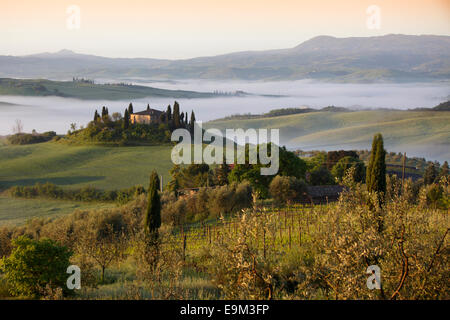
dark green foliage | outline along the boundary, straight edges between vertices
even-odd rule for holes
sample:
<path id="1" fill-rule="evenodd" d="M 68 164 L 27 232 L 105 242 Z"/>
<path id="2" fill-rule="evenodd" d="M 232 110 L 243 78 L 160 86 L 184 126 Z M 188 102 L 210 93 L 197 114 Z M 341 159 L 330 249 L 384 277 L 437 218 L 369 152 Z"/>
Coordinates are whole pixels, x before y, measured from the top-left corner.
<path id="1" fill-rule="evenodd" d="M 366 173 L 366 182 L 369 193 L 376 192 L 385 194 L 386 190 L 386 167 L 385 160 L 386 152 L 384 148 L 383 139 L 382 135 L 380 133 L 375 135 L 373 140 L 371 154 L 368 167 Z"/>
<path id="2" fill-rule="evenodd" d="M 159 193 L 160 185 L 160 181 L 157 173 L 154 169 L 150 177 L 150 183 L 148 193 L 148 202 L 147 209 L 145 217 L 145 221 L 144 223 L 147 234 L 157 234 L 158 230 L 161 225 L 161 202 Z"/>
<path id="3" fill-rule="evenodd" d="M 195 115 L 193 110 L 192 109 L 189 125 L 189 129 L 191 133 L 191 135 L 194 131 L 195 124 L 196 120 Z"/>
<path id="4" fill-rule="evenodd" d="M 100 117 L 97 110 L 95 110 L 94 118 L 93 121 L 96 122 L 98 121 Z"/>
<path id="5" fill-rule="evenodd" d="M 7 137 L 8 144 L 9 143 L 15 145 L 23 145 L 39 143 L 46 142 L 52 140 L 56 135 L 57 134 L 53 131 L 49 131 L 41 134 L 34 134 L 18 133 Z"/>
<path id="6" fill-rule="evenodd" d="M 347 156 L 340 159 L 332 169 L 331 173 L 332 173 L 334 177 L 338 178 L 338 180 L 342 180 L 346 173 L 348 169 L 353 168 L 354 166 L 355 170 L 353 178 L 355 182 L 364 182 L 366 173 L 366 169 L 364 163 L 357 158 L 349 157 L 351 156 Z"/>
<path id="7" fill-rule="evenodd" d="M 449 175 L 449 166 L 447 161 L 445 161 L 442 166 L 439 174 L 440 177 L 445 177 Z"/>
<path id="8" fill-rule="evenodd" d="M 227 163 L 226 165 L 225 158 L 223 162 L 223 163 L 217 166 L 214 170 L 214 178 L 215 184 L 220 185 L 224 185 L 228 184 L 228 176 L 231 171 L 230 167 Z"/>
<path id="9" fill-rule="evenodd" d="M 169 104 L 166 111 L 167 117 L 167 121 L 171 121 L 172 119 L 172 114 L 171 107 Z"/>
<path id="10" fill-rule="evenodd" d="M 188 194 L 183 197 L 176 198 L 173 194 L 165 193 L 162 199 L 163 206 L 162 215 L 163 222 L 176 226 L 186 223 L 192 223 L 229 215 L 238 212 L 244 208 L 248 208 L 252 206 L 252 190 L 248 182 L 244 182 L 239 184 L 234 183 L 214 188 L 200 188 L 196 193 L 194 190 L 192 194 Z"/>
<path id="11" fill-rule="evenodd" d="M 170 185 L 176 185 L 177 189 L 181 189 L 202 187 L 212 186 L 214 183 L 214 178 L 208 164 L 191 164 L 187 166 L 182 168 L 176 164 L 170 172 L 172 176 L 172 181 L 171 179 Z"/>
<path id="12" fill-rule="evenodd" d="M 290 204 L 295 201 L 301 199 L 303 195 L 306 191 L 306 183 L 302 180 L 295 177 L 287 176 L 281 176 L 277 175 L 271 182 L 269 188 L 270 194 L 278 205 Z"/>
<path id="13" fill-rule="evenodd" d="M 131 102 L 128 107 L 128 114 L 130 115 L 134 113 L 133 106 L 133 105 Z"/>
<path id="14" fill-rule="evenodd" d="M 324 166 L 318 166 L 309 171 L 309 181 L 308 179 L 309 184 L 314 185 L 330 185 L 335 184 L 335 181 L 332 175 L 328 169 Z"/>
<path id="15" fill-rule="evenodd" d="M 173 125 L 175 129 L 180 128 L 181 128 L 181 121 L 180 110 L 178 102 L 175 101 L 174 103 L 173 112 Z"/>
<path id="16" fill-rule="evenodd" d="M 90 187 L 85 187 L 78 190 L 74 190 L 64 189 L 48 182 L 44 184 L 37 183 L 33 186 L 17 186 L 11 187 L 8 191 L 12 197 L 25 198 L 44 198 L 76 201 L 89 202 L 95 201 L 104 202 L 117 202 L 121 204 L 128 202 L 138 195 L 144 193 L 145 191 L 143 187 L 138 185 L 127 189 L 119 190 L 105 191 Z"/>
<path id="17" fill-rule="evenodd" d="M 130 124 L 130 115 L 128 109 L 126 109 L 124 113 L 122 128 L 125 130 L 129 128 Z"/>
<path id="18" fill-rule="evenodd" d="M 338 150 L 340 151 L 332 151 L 328 152 L 327 156 L 327 160 L 326 164 L 327 168 L 330 172 L 334 165 L 336 165 L 339 160 L 345 157 L 350 157 L 354 158 L 359 159 L 358 154 L 354 151 Z"/>
<path id="19" fill-rule="evenodd" d="M 429 163 L 426 169 L 423 177 L 424 181 L 424 184 L 429 185 L 435 182 L 437 182 L 436 181 L 438 177 L 438 172 L 436 166 L 433 162 L 429 162 Z"/>
<path id="20" fill-rule="evenodd" d="M 433 108 L 431 109 L 434 111 L 450 111 L 450 100 L 442 103 L 441 103 Z"/>
<path id="21" fill-rule="evenodd" d="M 70 264 L 69 260 L 72 254 L 70 250 L 64 246 L 58 245 L 55 241 L 47 239 L 35 240 L 22 236 L 12 241 L 14 248 L 10 256 L 0 261 L 1 271 L 5 273 L 5 276 L 11 289 L 11 294 L 18 296 L 37 297 L 43 294 L 43 290 L 49 285 L 52 289 L 60 288 L 64 290 L 62 291 L 68 293 L 66 282 L 68 275 L 66 271 Z"/>
<path id="22" fill-rule="evenodd" d="M 246 164 L 236 164 L 227 179 L 231 182 L 241 182 L 246 180 L 249 181 L 254 191 L 258 193 L 260 197 L 265 198 L 269 197 L 269 184 L 275 176 L 261 175 L 260 170 L 262 167 L 268 165 L 256 164 L 248 164 L 248 149 L 247 147 L 246 158 Z M 279 148 L 279 169 L 278 174 L 284 176 L 292 176 L 301 179 L 305 179 L 306 167 L 306 162 L 297 156 L 292 152 L 288 151 L 285 147 L 280 147 L 271 144 L 269 149 L 276 147 Z M 259 151 L 260 146 L 258 146 Z"/>

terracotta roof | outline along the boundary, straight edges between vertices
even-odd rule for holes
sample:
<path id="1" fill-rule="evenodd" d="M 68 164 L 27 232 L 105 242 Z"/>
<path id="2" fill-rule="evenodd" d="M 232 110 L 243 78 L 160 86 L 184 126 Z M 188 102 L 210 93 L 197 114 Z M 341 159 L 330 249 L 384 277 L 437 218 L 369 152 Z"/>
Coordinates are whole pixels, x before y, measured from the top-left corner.
<path id="1" fill-rule="evenodd" d="M 132 115 L 143 115 L 158 116 L 164 112 L 162 111 L 161 111 L 154 109 L 150 109 L 148 110 L 147 110 L 135 113 L 132 113 Z"/>

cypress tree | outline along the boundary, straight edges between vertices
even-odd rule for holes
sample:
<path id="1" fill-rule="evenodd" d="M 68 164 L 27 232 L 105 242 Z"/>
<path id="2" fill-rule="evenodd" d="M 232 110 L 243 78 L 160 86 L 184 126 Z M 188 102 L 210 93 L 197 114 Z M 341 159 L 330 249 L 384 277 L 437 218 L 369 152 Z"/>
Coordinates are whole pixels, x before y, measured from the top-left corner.
<path id="1" fill-rule="evenodd" d="M 122 126 L 124 130 L 128 129 L 129 127 L 130 122 L 130 118 L 129 114 L 128 109 L 125 109 L 123 120 L 123 126 Z"/>
<path id="2" fill-rule="evenodd" d="M 128 114 L 130 115 L 134 113 L 133 108 L 133 106 L 131 102 L 128 107 Z"/>
<path id="3" fill-rule="evenodd" d="M 438 175 L 435 164 L 431 162 L 430 162 L 427 167 L 425 171 L 423 179 L 424 179 L 424 184 L 429 185 L 435 182 L 438 176 Z"/>
<path id="4" fill-rule="evenodd" d="M 167 121 L 171 121 L 172 120 L 172 116 L 171 107 L 172 106 L 168 105 L 166 113 L 167 115 Z"/>
<path id="5" fill-rule="evenodd" d="M 149 103 L 147 106 L 147 111 L 151 110 L 150 109 Z"/>
<path id="6" fill-rule="evenodd" d="M 196 120 L 195 117 L 194 111 L 192 109 L 191 116 L 189 125 L 189 129 L 191 132 L 192 133 L 194 132 L 194 128 Z"/>
<path id="7" fill-rule="evenodd" d="M 94 122 L 97 122 L 99 117 L 98 111 L 96 109 L 95 111 L 94 118 Z"/>
<path id="8" fill-rule="evenodd" d="M 106 109 L 104 105 L 102 108 L 102 113 L 101 114 L 102 118 L 104 118 L 106 114 Z"/>
<path id="9" fill-rule="evenodd" d="M 374 136 L 370 158 L 366 173 L 366 182 L 369 193 L 376 192 L 385 194 L 386 190 L 386 169 L 385 158 L 386 152 L 384 148 L 383 138 L 380 133 Z"/>
<path id="10" fill-rule="evenodd" d="M 180 111 L 178 102 L 175 101 L 174 103 L 173 114 L 173 120 L 174 128 L 176 129 L 181 127 L 180 115 Z"/>
<path id="11" fill-rule="evenodd" d="M 442 166 L 440 172 L 440 177 L 445 177 L 449 175 L 449 166 L 447 161 L 445 161 Z"/>
<path id="12" fill-rule="evenodd" d="M 159 120 L 160 123 L 165 123 L 166 121 L 166 115 L 163 111 L 163 113 L 161 113 Z"/>
<path id="13" fill-rule="evenodd" d="M 161 225 L 161 205 L 159 191 L 160 185 L 160 181 L 157 172 L 153 170 L 150 177 L 150 183 L 148 191 L 148 202 L 146 214 L 144 223 L 145 227 L 145 230 L 148 235 L 152 235 L 152 237 L 157 238 L 158 236 L 158 230 Z"/>

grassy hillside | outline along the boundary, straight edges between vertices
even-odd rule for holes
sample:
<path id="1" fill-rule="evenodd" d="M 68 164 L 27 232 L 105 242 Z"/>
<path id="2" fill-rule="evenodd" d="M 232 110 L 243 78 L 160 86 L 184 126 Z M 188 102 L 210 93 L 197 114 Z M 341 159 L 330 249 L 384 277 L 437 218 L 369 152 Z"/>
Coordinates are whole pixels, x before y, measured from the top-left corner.
<path id="1" fill-rule="evenodd" d="M 26 222 L 28 219 L 37 217 L 42 218 L 52 218 L 71 213 L 75 210 L 79 209 L 81 210 L 98 209 L 112 207 L 116 205 L 111 203 L 106 204 L 100 203 L 85 203 L 54 200 L 40 199 L 18 199 L 2 196 L 0 194 L 0 226 L 7 225 L 17 225 Z"/>
<path id="2" fill-rule="evenodd" d="M 161 89 L 143 86 L 119 84 L 97 84 L 85 82 L 61 81 L 55 81 L 40 79 L 20 79 L 0 78 L 0 95 L 40 96 L 55 96 L 94 100 L 99 99 L 117 100 L 128 99 L 135 99 L 147 97 L 162 97 L 185 98 L 204 98 L 218 96 L 215 94 L 190 91 Z"/>
<path id="3" fill-rule="evenodd" d="M 359 149 L 370 149 L 372 137 L 377 132 L 381 132 L 385 139 L 386 148 L 390 151 L 404 151 L 413 156 L 421 156 L 431 159 L 443 160 L 450 159 L 450 113 L 434 111 L 407 111 L 376 110 L 372 111 L 340 112 L 318 112 L 266 118 L 237 120 L 219 120 L 206 123 L 204 127 L 224 129 L 229 128 L 279 128 L 281 143 L 289 147 L 304 149 L 317 149 L 330 150 L 354 148 Z"/>
<path id="4" fill-rule="evenodd" d="M 0 186 L 4 188 L 16 185 L 32 185 L 38 182 L 50 182 L 68 188 L 79 188 L 85 186 L 90 186 L 107 190 L 127 188 L 137 184 L 147 185 L 150 172 L 154 169 L 164 176 L 166 183 L 168 178 L 168 172 L 173 165 L 170 158 L 171 146 L 108 147 L 100 146 L 71 146 L 50 142 L 35 145 L 15 146 L 0 146 Z"/>

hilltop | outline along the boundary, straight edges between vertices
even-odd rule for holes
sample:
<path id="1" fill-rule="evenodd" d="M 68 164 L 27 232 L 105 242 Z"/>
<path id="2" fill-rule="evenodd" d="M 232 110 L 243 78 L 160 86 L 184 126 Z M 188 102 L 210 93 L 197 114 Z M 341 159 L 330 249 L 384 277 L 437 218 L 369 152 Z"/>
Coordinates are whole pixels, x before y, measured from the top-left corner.
<path id="1" fill-rule="evenodd" d="M 162 89 L 144 86 L 134 85 L 123 83 L 97 84 L 90 80 L 56 81 L 41 79 L 22 79 L 0 78 L 0 95 L 40 96 L 54 96 L 83 99 L 96 100 L 103 99 L 112 100 L 135 99 L 150 97 L 194 98 L 209 98 L 218 96 L 219 94 L 213 93 L 177 90 Z"/>

